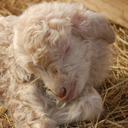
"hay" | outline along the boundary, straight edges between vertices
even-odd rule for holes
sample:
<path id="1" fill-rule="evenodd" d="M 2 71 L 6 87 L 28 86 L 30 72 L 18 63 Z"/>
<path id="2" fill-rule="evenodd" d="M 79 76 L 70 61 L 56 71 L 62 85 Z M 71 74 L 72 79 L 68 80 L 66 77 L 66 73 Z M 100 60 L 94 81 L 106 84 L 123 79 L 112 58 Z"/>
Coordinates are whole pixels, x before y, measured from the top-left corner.
<path id="1" fill-rule="evenodd" d="M 110 76 L 104 83 L 102 87 L 98 89 L 101 96 L 102 96 L 104 103 L 104 111 L 102 115 L 95 123 L 93 122 L 84 122 L 75 123 L 68 125 L 60 126 L 60 128 L 128 128 L 128 30 L 117 25 L 113 23 L 112 25 L 115 31 L 117 39 L 113 46 L 113 51 L 114 65 L 109 69 Z M 20 14 L 29 6 L 35 3 L 39 3 L 43 1 L 44 0 L 32 0 L 34 1 L 28 0 L 1 0 L 0 3 L 0 14 L 6 16 L 11 14 L 15 15 L 19 15 Z M 7 111 L 4 106 L 0 106 L 0 128 L 13 128 L 13 115 L 10 110 Z M 63 1 L 69 1 L 67 0 L 60 0 Z M 51 0 L 46 0 L 49 1 Z"/>

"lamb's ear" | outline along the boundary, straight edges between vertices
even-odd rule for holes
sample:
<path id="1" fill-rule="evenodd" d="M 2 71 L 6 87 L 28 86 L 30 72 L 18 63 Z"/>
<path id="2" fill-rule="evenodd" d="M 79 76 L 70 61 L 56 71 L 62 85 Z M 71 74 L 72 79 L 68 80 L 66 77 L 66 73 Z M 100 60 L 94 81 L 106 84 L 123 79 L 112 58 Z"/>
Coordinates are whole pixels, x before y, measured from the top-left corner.
<path id="1" fill-rule="evenodd" d="M 114 32 L 111 27 L 109 22 L 108 21 L 103 15 L 89 11 L 88 11 L 84 13 L 84 15 L 77 14 L 76 13 L 72 19 L 72 22 L 74 31 L 76 31 L 85 39 L 91 38 L 96 39 L 102 39 L 109 43 L 113 43 L 115 40 L 115 36 Z"/>
<path id="2" fill-rule="evenodd" d="M 37 59 L 34 55 L 34 57 L 27 53 L 22 46 L 15 44 L 14 48 L 15 58 L 16 64 L 21 68 L 19 72 L 18 73 L 19 77 L 20 75 L 25 76 L 22 78 L 21 76 L 20 78 L 24 79 L 25 78 L 26 81 L 26 78 L 25 77 L 27 77 L 32 75 L 33 74 L 39 77 L 40 77 L 43 71 L 43 67 L 40 67 L 38 64 L 38 62 L 35 62 L 35 58 Z"/>
<path id="3" fill-rule="evenodd" d="M 22 80 L 30 80 L 30 76 L 33 74 L 39 76 L 42 72 L 42 71 L 38 65 L 35 59 L 35 58 L 39 57 L 40 56 L 32 56 L 29 52 L 24 49 L 23 44 L 22 46 L 19 42 L 21 41 L 17 38 L 19 37 L 15 32 L 14 37 L 14 43 L 13 41 L 14 45 L 14 52 L 15 62 L 18 68 L 20 68 L 17 70 L 19 70 L 17 74 Z M 36 57 L 34 58 L 32 57 Z"/>

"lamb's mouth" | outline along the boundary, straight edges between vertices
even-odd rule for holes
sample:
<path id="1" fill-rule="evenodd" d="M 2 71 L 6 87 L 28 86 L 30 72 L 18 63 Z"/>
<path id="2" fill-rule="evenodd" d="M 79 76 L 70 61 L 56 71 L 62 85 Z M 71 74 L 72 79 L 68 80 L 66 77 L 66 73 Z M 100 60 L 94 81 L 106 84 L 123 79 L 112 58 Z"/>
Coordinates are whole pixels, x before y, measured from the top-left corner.
<path id="1" fill-rule="evenodd" d="M 76 85 L 77 85 L 75 81 L 72 85 L 71 89 L 67 91 L 65 92 L 67 92 L 65 96 L 61 96 L 57 94 L 55 94 L 57 93 L 52 90 L 48 88 L 46 88 L 46 90 L 51 92 L 53 95 L 54 97 L 55 95 L 55 98 L 59 100 L 64 102 L 68 102 L 74 100 L 79 97 L 80 97 L 80 94 L 77 94 L 76 89 Z"/>
<path id="2" fill-rule="evenodd" d="M 81 94 L 77 95 L 74 95 L 75 91 L 74 93 L 74 90 L 70 90 L 72 91 L 69 93 L 70 94 L 62 98 L 58 97 L 55 92 L 54 92 L 50 89 L 46 89 L 51 92 L 54 97 L 55 95 L 55 99 L 59 100 L 61 103 L 61 101 L 64 102 L 70 102 L 82 96 L 79 95 Z"/>

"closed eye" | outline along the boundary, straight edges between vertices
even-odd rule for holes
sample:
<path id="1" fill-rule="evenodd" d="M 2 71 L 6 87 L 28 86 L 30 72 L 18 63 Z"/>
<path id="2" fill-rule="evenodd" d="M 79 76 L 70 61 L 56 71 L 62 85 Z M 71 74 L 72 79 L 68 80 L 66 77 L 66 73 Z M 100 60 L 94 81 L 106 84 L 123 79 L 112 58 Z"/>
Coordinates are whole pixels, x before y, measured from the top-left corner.
<path id="1" fill-rule="evenodd" d="M 69 55 L 70 50 L 70 46 L 66 48 L 68 49 L 65 50 L 65 52 L 63 60 Z"/>
<path id="2" fill-rule="evenodd" d="M 52 73 L 56 75 L 57 73 L 58 75 L 58 71 L 55 67 L 52 71 Z"/>

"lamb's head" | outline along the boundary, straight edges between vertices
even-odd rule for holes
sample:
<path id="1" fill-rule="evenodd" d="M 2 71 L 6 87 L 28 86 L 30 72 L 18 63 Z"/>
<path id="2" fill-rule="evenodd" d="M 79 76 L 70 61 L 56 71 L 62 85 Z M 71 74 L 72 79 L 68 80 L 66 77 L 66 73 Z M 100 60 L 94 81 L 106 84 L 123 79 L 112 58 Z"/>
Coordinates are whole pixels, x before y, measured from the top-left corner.
<path id="1" fill-rule="evenodd" d="M 54 95 L 62 100 L 66 101 L 71 100 L 77 97 L 82 91 L 87 83 L 90 76 L 90 72 L 92 65 L 92 59 L 96 57 L 97 51 L 93 50 L 95 49 L 93 45 L 97 43 L 97 45 L 102 45 L 106 47 L 114 41 L 114 36 L 113 32 L 108 23 L 104 18 L 104 17 L 96 13 L 91 12 L 83 9 L 82 14 L 76 10 L 72 10 L 70 15 L 65 16 L 65 12 L 61 10 L 61 15 L 57 12 L 52 11 L 49 15 L 45 14 L 39 12 L 37 13 L 35 8 L 29 10 L 21 16 L 19 18 L 18 25 L 16 26 L 14 38 L 14 48 L 16 57 L 16 61 L 22 68 L 26 70 L 26 72 L 30 73 L 38 77 L 43 80 L 45 87 L 52 91 Z M 38 5 L 37 7 L 36 7 L 38 12 Z"/>

